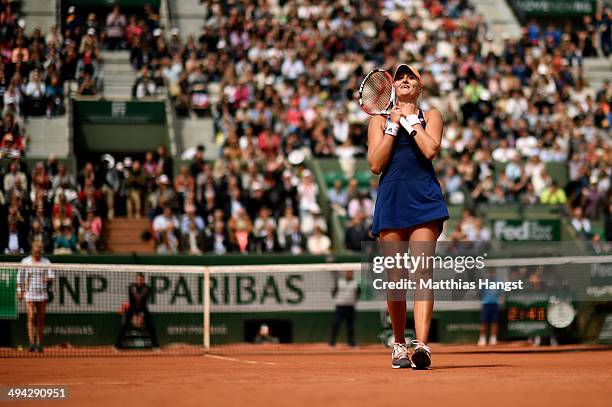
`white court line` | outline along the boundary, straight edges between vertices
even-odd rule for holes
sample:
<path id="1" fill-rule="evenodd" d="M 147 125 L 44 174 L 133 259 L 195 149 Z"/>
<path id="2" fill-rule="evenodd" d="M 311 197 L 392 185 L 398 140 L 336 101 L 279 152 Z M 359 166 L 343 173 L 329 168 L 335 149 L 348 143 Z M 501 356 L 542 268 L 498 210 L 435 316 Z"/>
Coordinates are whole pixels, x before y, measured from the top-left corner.
<path id="1" fill-rule="evenodd" d="M 278 364 L 274 362 L 258 361 L 240 359 L 229 357 L 214 355 L 210 355 L 208 354 L 203 356 L 215 359 L 230 361 L 235 362 L 240 362 L 250 364 L 259 364 L 272 365 L 276 365 Z"/>

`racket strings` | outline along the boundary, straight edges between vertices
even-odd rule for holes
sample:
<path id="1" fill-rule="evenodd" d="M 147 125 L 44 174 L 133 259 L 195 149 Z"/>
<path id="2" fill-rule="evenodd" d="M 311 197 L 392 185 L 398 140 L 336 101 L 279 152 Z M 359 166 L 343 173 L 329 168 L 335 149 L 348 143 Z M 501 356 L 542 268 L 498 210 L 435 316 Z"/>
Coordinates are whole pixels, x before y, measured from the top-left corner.
<path id="1" fill-rule="evenodd" d="M 380 112 L 385 110 L 389 105 L 392 94 L 392 86 L 384 72 L 375 72 L 367 78 L 364 84 L 362 92 L 362 104 L 365 110 L 372 112 Z"/>

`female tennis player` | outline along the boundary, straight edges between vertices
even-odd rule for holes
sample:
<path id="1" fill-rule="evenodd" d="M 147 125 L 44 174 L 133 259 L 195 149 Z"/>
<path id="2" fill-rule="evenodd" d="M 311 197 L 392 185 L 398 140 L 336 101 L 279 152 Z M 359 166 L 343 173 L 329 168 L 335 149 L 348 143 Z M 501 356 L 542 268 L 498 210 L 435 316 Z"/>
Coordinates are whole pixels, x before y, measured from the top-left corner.
<path id="1" fill-rule="evenodd" d="M 19 300 L 25 299 L 27 310 L 27 324 L 30 352 L 42 352 L 42 339 L 44 331 L 45 314 L 48 297 L 47 291 L 50 281 L 54 278 L 54 274 L 52 270 L 39 267 L 51 263 L 47 258 L 42 257 L 42 244 L 37 241 L 33 243 L 31 256 L 24 258 L 20 263 L 38 267 L 23 268 L 18 271 L 17 280 L 17 295 Z"/>
<path id="2" fill-rule="evenodd" d="M 442 231 L 443 222 L 449 217 L 440 186 L 437 180 L 431 160 L 435 157 L 440 148 L 443 129 L 443 120 L 440 112 L 434 108 L 424 112 L 417 107 L 417 101 L 422 89 L 421 78 L 417 69 L 401 63 L 396 69 L 393 79 L 396 95 L 396 103 L 388 117 L 381 115 L 375 116 L 370 120 L 368 130 L 368 160 L 371 170 L 376 174 L 381 174 L 375 207 L 372 231 L 380 242 L 408 242 L 414 256 L 414 244 L 419 243 L 419 254 L 426 248 L 424 255 L 434 255 L 436 241 Z M 404 336 L 406 320 L 405 292 L 401 300 L 388 298 L 387 304 L 392 323 L 395 342 L 392 351 L 392 368 L 427 369 L 431 363 L 431 354 L 427 343 L 433 308 L 433 299 L 414 300 L 414 315 L 416 339 L 411 342 L 415 347 L 411 357 Z M 410 132 L 399 124 L 403 116 L 412 128 Z"/>

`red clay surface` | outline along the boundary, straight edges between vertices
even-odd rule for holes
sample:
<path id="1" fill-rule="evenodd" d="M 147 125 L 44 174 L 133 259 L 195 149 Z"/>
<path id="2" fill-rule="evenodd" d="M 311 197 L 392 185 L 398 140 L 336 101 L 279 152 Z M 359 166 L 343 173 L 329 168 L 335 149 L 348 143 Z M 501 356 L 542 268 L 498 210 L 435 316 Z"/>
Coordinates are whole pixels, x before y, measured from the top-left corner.
<path id="1" fill-rule="evenodd" d="M 536 349 L 511 344 L 487 348 L 468 346 L 432 345 L 433 367 L 430 371 L 395 370 L 390 368 L 390 355 L 385 349 L 370 347 L 349 351 L 340 347 L 333 351 L 321 347 L 321 353 L 301 354 L 233 354 L 202 356 L 175 356 L 145 357 L 126 354 L 121 357 L 78 357 L 8 358 L 0 360 L 0 386 L 63 385 L 68 387 L 70 399 L 65 401 L 50 401 L 14 402 L 9 405 L 58 406 L 250 406 L 408 406 L 413 405 L 492 406 L 610 406 L 612 398 L 612 350 L 580 346 Z"/>

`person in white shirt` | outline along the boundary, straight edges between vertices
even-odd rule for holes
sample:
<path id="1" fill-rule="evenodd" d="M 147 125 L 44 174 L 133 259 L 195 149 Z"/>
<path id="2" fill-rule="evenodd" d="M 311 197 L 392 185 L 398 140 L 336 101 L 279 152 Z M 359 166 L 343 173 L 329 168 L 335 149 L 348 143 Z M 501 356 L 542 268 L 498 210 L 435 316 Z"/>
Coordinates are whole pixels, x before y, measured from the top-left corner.
<path id="1" fill-rule="evenodd" d="M 578 234 L 583 235 L 588 235 L 591 230 L 591 226 L 590 222 L 588 218 L 584 217 L 583 211 L 581 207 L 576 207 L 573 212 L 573 216 L 571 220 L 571 224 Z"/>
<path id="2" fill-rule="evenodd" d="M 297 189 L 298 193 L 299 201 L 299 208 L 302 215 L 305 215 L 311 212 L 311 208 L 315 207 L 317 204 L 318 190 L 318 186 L 313 180 L 312 172 L 307 169 L 302 172 L 302 183 L 299 184 Z"/>
<path id="3" fill-rule="evenodd" d="M 499 147 L 494 150 L 492 154 L 492 158 L 497 162 L 506 163 L 515 159 L 518 155 L 516 149 L 510 148 L 507 139 L 502 139 Z"/>
<path id="4" fill-rule="evenodd" d="M 173 214 L 171 207 L 166 206 L 163 210 L 162 214 L 156 216 L 153 221 L 153 229 L 155 234 L 158 239 L 162 233 L 167 231 L 171 229 L 178 229 L 180 225 L 177 218 Z"/>
<path id="5" fill-rule="evenodd" d="M 354 329 L 355 309 L 355 305 L 360 294 L 360 289 L 358 284 L 353 277 L 353 271 L 347 269 L 342 277 L 337 280 L 332 293 L 335 303 L 335 313 L 330 341 L 330 346 L 335 346 L 337 336 L 342 320 L 346 319 L 347 331 L 347 341 L 350 346 L 355 346 Z"/>
<path id="6" fill-rule="evenodd" d="M 333 134 L 338 143 L 344 143 L 349 137 L 349 124 L 346 118 L 346 112 L 341 112 L 334 118 L 333 125 Z"/>
<path id="7" fill-rule="evenodd" d="M 326 254 L 330 253 L 331 246 L 331 242 L 330 238 L 323 233 L 321 228 L 319 225 L 315 225 L 314 234 L 308 238 L 307 242 L 307 246 L 308 250 L 311 254 L 319 255 Z"/>
<path id="8" fill-rule="evenodd" d="M 516 148 L 520 153 L 524 157 L 531 157 L 539 155 L 538 140 L 533 136 L 528 134 L 528 130 L 522 128 L 519 132 L 519 137 L 515 143 Z"/>
<path id="9" fill-rule="evenodd" d="M 120 6 L 117 4 L 115 4 L 112 12 L 107 15 L 106 21 L 107 39 L 108 43 L 107 45 L 109 50 L 114 50 L 121 47 L 121 44 L 125 35 L 125 29 L 127 25 L 127 21 L 125 15 L 120 12 Z"/>
<path id="10" fill-rule="evenodd" d="M 23 90 L 26 97 L 24 103 L 26 114 L 35 116 L 44 114 L 46 105 L 45 101 L 46 87 L 45 83 L 41 77 L 41 73 L 37 70 L 33 70 L 30 75 L 30 79 Z"/>
<path id="11" fill-rule="evenodd" d="M 40 242 L 35 242 L 32 246 L 32 254 L 21 261 L 22 264 L 35 266 L 37 267 L 19 269 L 17 276 L 17 296 L 20 301 L 25 300 L 26 304 L 28 337 L 29 341 L 29 352 L 37 351 L 42 353 L 42 341 L 44 330 L 45 314 L 48 297 L 47 291 L 50 283 L 54 278 L 53 270 L 40 267 L 51 263 L 47 258 L 42 257 L 42 246 Z"/>

